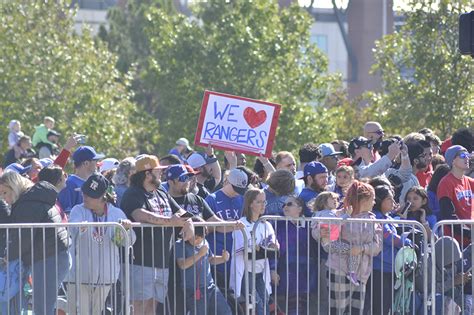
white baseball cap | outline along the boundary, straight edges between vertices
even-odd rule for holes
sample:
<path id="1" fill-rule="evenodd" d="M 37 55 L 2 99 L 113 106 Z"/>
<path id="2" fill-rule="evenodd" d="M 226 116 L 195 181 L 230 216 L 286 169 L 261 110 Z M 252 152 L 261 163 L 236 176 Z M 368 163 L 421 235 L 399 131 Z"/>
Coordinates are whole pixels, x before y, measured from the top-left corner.
<path id="1" fill-rule="evenodd" d="M 118 168 L 120 163 L 117 159 L 113 158 L 107 158 L 98 163 L 98 164 L 100 168 L 100 173 L 101 173 Z"/>

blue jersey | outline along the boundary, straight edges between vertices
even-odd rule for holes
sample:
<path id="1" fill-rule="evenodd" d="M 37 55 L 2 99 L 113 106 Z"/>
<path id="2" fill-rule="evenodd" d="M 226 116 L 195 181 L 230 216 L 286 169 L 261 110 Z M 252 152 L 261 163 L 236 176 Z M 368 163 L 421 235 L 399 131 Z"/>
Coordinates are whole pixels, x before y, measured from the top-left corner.
<path id="1" fill-rule="evenodd" d="M 219 190 L 214 193 L 209 195 L 205 199 L 209 206 L 218 217 L 225 221 L 234 221 L 240 219 L 242 215 L 243 201 L 243 197 L 240 195 L 232 198 L 227 196 L 222 190 Z M 207 238 L 210 250 L 216 255 L 221 255 L 224 249 L 231 253 L 232 253 L 232 248 L 233 242 L 232 233 L 225 233 L 215 232 L 208 234 Z M 227 266 L 227 271 L 230 272 L 230 260 L 225 264 L 216 265 L 219 272 L 225 272 L 225 266 Z"/>

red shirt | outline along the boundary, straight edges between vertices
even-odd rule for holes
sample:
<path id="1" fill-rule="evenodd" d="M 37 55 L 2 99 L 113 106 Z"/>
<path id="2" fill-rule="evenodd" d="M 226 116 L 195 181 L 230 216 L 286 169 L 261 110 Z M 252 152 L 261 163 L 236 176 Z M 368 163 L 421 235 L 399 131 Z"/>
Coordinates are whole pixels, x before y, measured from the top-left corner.
<path id="1" fill-rule="evenodd" d="M 426 188 L 431 180 L 433 173 L 433 169 L 431 164 L 430 163 L 426 171 L 420 171 L 416 173 L 416 176 L 419 182 L 420 186 Z"/>
<path id="2" fill-rule="evenodd" d="M 437 196 L 439 200 L 444 197 L 448 197 L 453 203 L 455 209 L 455 213 L 459 219 L 464 220 L 469 220 L 474 218 L 474 206 L 473 199 L 474 179 L 470 177 L 464 175 L 462 179 L 456 178 L 451 172 L 440 181 L 437 191 Z"/>

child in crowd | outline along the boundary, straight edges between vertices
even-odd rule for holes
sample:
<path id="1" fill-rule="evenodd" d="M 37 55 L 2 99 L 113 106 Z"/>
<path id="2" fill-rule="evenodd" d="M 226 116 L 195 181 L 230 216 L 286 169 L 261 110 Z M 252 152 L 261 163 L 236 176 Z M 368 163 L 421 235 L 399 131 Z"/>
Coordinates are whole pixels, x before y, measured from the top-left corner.
<path id="1" fill-rule="evenodd" d="M 445 309 L 438 313 L 447 314 L 460 314 L 461 312 L 460 306 L 463 306 L 464 314 L 472 314 L 471 310 L 472 304 L 468 299 L 473 299 L 471 295 L 464 291 L 463 286 L 471 280 L 472 276 L 470 269 L 465 269 L 459 268 L 459 263 L 463 258 L 458 241 L 452 237 L 448 236 L 443 236 L 436 241 L 434 248 L 436 260 L 435 261 L 437 274 L 441 276 L 436 277 L 436 292 L 443 295 L 443 302 L 437 302 L 437 310 L 440 304 Z M 446 309 L 450 304 L 451 310 Z M 451 303 L 454 300 L 455 304 Z"/>
<path id="2" fill-rule="evenodd" d="M 215 284 L 211 274 L 210 264 L 216 265 L 227 262 L 231 255 L 224 249 L 221 256 L 212 255 L 209 250 L 209 245 L 205 237 L 205 228 L 201 226 L 197 226 L 194 230 L 194 238 L 187 241 L 180 239 L 175 244 L 176 261 L 178 266 L 182 271 L 181 280 L 186 302 L 186 310 L 192 314 L 208 314 L 231 315 L 232 313 L 230 307 L 219 289 Z M 193 218 L 193 222 L 202 222 L 197 218 Z"/>
<path id="3" fill-rule="evenodd" d="M 431 230 L 437 222 L 437 218 L 432 212 L 429 206 L 428 202 L 428 194 L 426 190 L 422 187 L 418 186 L 414 186 L 408 190 L 405 198 L 405 202 L 410 202 L 411 204 L 408 210 L 406 219 L 410 220 L 414 220 L 420 222 L 426 228 L 429 238 L 431 234 Z"/>
<path id="4" fill-rule="evenodd" d="M 44 123 L 36 127 L 35 128 L 35 132 L 32 138 L 32 143 L 33 147 L 37 147 L 41 142 L 47 144 L 51 145 L 53 149 L 57 148 L 56 144 L 49 141 L 47 135 L 48 137 L 48 132 L 53 129 L 55 124 L 55 120 L 51 117 L 48 116 L 44 117 Z"/>
<path id="5" fill-rule="evenodd" d="M 20 121 L 16 120 L 11 120 L 8 126 L 9 130 L 8 140 L 9 148 L 10 149 L 11 149 L 19 142 L 20 136 L 21 138 L 24 134 L 21 130 L 21 126 Z"/>
<path id="6" fill-rule="evenodd" d="M 348 272 L 346 276 L 350 282 L 358 287 L 359 283 L 356 272 L 358 267 L 360 258 L 359 255 L 351 255 L 351 245 L 347 242 L 339 240 L 340 228 L 342 227 L 336 222 L 328 224 L 320 223 L 317 221 L 313 221 L 312 231 L 314 238 L 319 238 L 322 246 L 325 251 L 329 253 L 335 252 L 343 254 L 348 254 L 347 266 Z M 313 202 L 312 206 L 314 214 L 313 217 L 322 218 L 332 218 L 337 217 L 344 218 L 349 217 L 349 214 L 344 211 L 346 210 L 337 210 L 339 202 L 339 194 L 332 192 L 321 192 Z M 319 232 L 319 229 L 330 230 L 323 237 L 323 233 Z"/>
<path id="7" fill-rule="evenodd" d="M 341 201 L 338 207 L 338 208 L 342 208 L 342 202 L 347 192 L 347 191 L 352 184 L 354 180 L 354 169 L 350 166 L 345 165 L 341 165 L 335 170 L 336 179 L 334 188 L 330 190 L 333 191 L 339 195 L 339 200 Z"/>

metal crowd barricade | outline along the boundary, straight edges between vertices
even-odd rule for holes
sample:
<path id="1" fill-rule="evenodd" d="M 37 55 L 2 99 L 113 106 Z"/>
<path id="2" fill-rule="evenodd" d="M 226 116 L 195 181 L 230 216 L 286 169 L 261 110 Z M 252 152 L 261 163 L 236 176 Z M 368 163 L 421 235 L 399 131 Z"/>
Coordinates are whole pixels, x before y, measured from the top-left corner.
<path id="1" fill-rule="evenodd" d="M 99 314 L 103 312 L 129 315 L 129 281 L 120 281 L 119 274 L 124 274 L 123 280 L 129 278 L 129 267 L 128 260 L 121 261 L 120 255 L 129 253 L 131 242 L 131 232 L 127 232 L 121 224 L 115 223 L 66 223 L 62 224 L 0 224 L 0 235 L 2 255 L 0 298 L 0 314 L 18 314 L 32 312 L 36 314 Z"/>
<path id="2" fill-rule="evenodd" d="M 223 250 L 230 254 L 230 259 L 227 263 L 211 258 L 211 262 L 222 262 L 216 265 L 210 264 L 210 275 L 215 285 L 209 287 L 201 282 L 209 280 L 206 265 L 202 257 L 197 256 L 204 244 L 196 235 L 191 239 L 186 241 L 182 240 L 181 227 L 175 226 L 162 227 L 148 224 L 133 224 L 133 228 L 138 240 L 134 243 L 130 263 L 130 305 L 132 314 L 206 314 L 217 314 L 224 313 L 228 306 L 232 314 L 248 314 L 252 307 L 249 296 L 248 276 L 244 265 L 244 277 L 242 281 L 242 294 L 237 294 L 231 289 L 236 286 L 231 284 L 230 273 L 232 268 L 232 264 L 236 265 L 235 254 L 235 239 L 238 234 L 247 243 L 247 235 L 241 230 L 234 230 L 237 225 L 233 222 L 193 222 L 196 233 L 201 229 L 205 229 L 206 241 L 208 257 L 215 256 L 221 256 Z M 245 261 L 249 261 L 247 248 L 244 248 L 242 254 Z M 179 266 L 178 260 L 188 263 L 184 269 Z"/>
<path id="3" fill-rule="evenodd" d="M 285 314 L 383 314 L 427 314 L 429 303 L 427 260 L 429 249 L 426 229 L 419 222 L 406 220 L 377 220 L 329 218 L 300 218 L 296 219 L 278 216 L 263 216 L 254 224 L 249 245 L 252 250 L 251 278 L 252 314 L 265 313 L 269 307 L 272 315 L 279 310 Z M 402 247 L 398 240 L 392 241 L 383 229 L 384 224 L 391 224 L 403 242 L 414 244 L 409 247 Z M 357 272 L 363 267 L 370 275 L 368 279 L 356 279 L 351 283 L 349 270 Z M 350 255 L 351 249 L 356 247 L 370 253 L 369 257 L 360 254 Z M 280 246 L 277 255 L 269 242 L 273 238 L 277 240 Z M 374 259 L 378 260 L 379 272 L 374 274 Z M 366 240 L 374 240 L 373 243 L 361 243 Z M 388 259 L 392 260 L 392 267 L 386 263 Z M 390 271 L 383 273 L 385 265 Z M 320 234 L 322 229 L 327 231 L 324 235 Z M 361 237 L 359 233 L 369 233 Z M 271 284 L 267 274 L 271 275 Z M 264 283 L 262 290 L 262 278 Z"/>
<path id="4" fill-rule="evenodd" d="M 471 232 L 474 228 L 474 220 L 448 220 L 438 222 L 432 230 L 439 232 L 437 236 L 434 232 L 431 236 L 432 252 L 430 268 L 432 275 L 431 281 L 432 307 L 436 314 L 472 314 L 474 310 L 473 301 L 474 284 L 472 280 L 472 269 L 474 265 L 474 253 L 472 250 L 472 245 L 474 240 Z"/>

